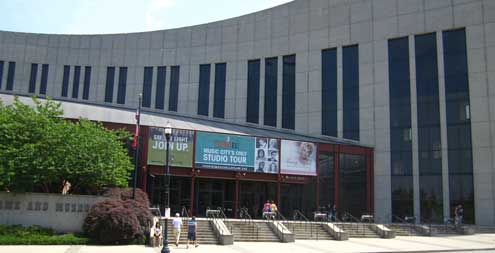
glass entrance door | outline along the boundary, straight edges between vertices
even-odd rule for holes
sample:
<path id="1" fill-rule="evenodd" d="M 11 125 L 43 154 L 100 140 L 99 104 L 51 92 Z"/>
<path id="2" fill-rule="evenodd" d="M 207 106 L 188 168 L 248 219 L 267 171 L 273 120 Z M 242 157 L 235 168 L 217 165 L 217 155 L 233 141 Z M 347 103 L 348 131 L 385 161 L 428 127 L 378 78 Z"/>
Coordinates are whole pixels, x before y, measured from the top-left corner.
<path id="1" fill-rule="evenodd" d="M 181 213 L 183 206 L 189 211 L 190 207 L 191 178 L 184 177 L 170 176 L 170 202 L 171 214 L 177 213 Z M 163 215 L 167 200 L 165 188 L 165 177 L 162 175 L 157 175 L 149 178 L 153 179 L 152 184 L 151 190 L 150 199 L 152 206 L 159 207 Z"/>
<path id="2" fill-rule="evenodd" d="M 265 182 L 245 181 L 240 181 L 239 202 L 239 208 L 247 208 L 249 213 L 252 218 L 262 218 L 262 209 L 264 204 L 267 200 L 271 200 L 276 201 L 277 191 L 276 183 Z"/>
<path id="3" fill-rule="evenodd" d="M 235 183 L 233 180 L 211 179 L 200 178 L 196 180 L 195 208 L 195 212 L 197 216 L 206 216 L 206 209 L 213 209 L 222 208 L 227 216 L 228 217 L 233 217 L 233 207 L 235 191 Z"/>

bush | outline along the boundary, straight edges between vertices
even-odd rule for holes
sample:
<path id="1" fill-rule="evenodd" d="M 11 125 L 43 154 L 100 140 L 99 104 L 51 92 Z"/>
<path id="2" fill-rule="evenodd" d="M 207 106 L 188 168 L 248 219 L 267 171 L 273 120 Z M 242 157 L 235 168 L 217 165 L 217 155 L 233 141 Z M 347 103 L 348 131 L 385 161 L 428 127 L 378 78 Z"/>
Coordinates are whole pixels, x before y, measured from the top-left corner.
<path id="1" fill-rule="evenodd" d="M 55 235 L 53 230 L 49 228 L 45 228 L 36 225 L 28 227 L 24 227 L 20 225 L 7 226 L 5 225 L 0 225 L 0 245 L 76 245 L 87 244 L 90 242 L 88 238 L 72 234 Z"/>
<path id="2" fill-rule="evenodd" d="M 136 217 L 143 231 L 144 235 L 144 236 L 149 235 L 151 225 L 152 225 L 153 220 L 153 216 L 150 211 L 148 207 L 143 205 L 139 202 L 131 199 L 124 201 L 124 207 L 130 210 Z"/>
<path id="3" fill-rule="evenodd" d="M 148 208 L 141 205 L 135 201 L 130 200 L 126 201 L 118 200 L 106 200 L 97 203 L 91 208 L 84 222 L 83 228 L 89 237 L 99 243 L 106 244 L 122 244 L 141 243 L 145 240 L 148 229 L 149 223 L 145 222 L 149 213 Z"/>
<path id="4" fill-rule="evenodd" d="M 116 187 L 112 188 L 108 188 L 104 190 L 103 189 L 102 195 L 105 196 L 118 199 L 125 201 L 126 200 L 132 200 L 132 193 L 133 189 L 131 188 L 121 188 Z M 136 188 L 135 197 L 135 201 L 139 202 L 142 206 L 149 207 L 150 203 L 147 195 L 144 191 L 139 188 Z"/>

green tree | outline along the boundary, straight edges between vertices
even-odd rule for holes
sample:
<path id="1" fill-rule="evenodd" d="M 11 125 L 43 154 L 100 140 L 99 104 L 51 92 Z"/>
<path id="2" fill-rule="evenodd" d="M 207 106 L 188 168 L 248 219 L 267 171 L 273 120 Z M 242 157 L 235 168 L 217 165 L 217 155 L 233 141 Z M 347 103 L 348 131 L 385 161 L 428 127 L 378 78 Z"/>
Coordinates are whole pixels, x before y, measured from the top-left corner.
<path id="1" fill-rule="evenodd" d="M 61 117 L 63 113 L 59 103 L 49 100 L 42 102 L 33 97 L 34 106 L 25 105 L 16 97 L 12 105 L 3 105 L 0 100 L 0 189 L 5 189 L 11 191 L 28 191 L 61 192 L 64 186 L 70 183 L 70 191 L 75 193 L 94 192 L 98 190 L 103 186 L 126 186 L 132 169 L 132 164 L 122 141 L 131 135 L 123 130 L 115 131 L 106 129 L 100 124 L 84 119 L 74 122 L 65 120 Z"/>

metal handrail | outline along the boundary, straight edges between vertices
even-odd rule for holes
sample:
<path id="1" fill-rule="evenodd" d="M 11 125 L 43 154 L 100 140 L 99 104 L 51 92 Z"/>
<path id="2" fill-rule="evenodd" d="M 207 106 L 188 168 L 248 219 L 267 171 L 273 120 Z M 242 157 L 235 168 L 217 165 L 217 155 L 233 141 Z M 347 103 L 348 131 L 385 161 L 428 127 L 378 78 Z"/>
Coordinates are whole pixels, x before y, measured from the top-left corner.
<path id="1" fill-rule="evenodd" d="M 259 239 L 259 229 L 260 229 L 257 225 L 253 220 L 249 213 L 247 208 L 244 207 L 239 209 L 239 213 L 242 221 L 247 224 L 251 225 L 253 232 L 256 230 L 256 238 Z"/>
<path id="2" fill-rule="evenodd" d="M 279 232 L 280 231 L 281 231 L 282 237 L 282 241 L 285 241 L 285 229 L 287 229 L 290 231 L 284 224 L 283 226 L 284 221 L 287 225 L 287 221 L 285 217 L 277 210 L 276 212 L 275 210 L 275 215 L 273 221 Z M 276 223 L 275 222 L 276 220 L 281 221 Z"/>
<path id="3" fill-rule="evenodd" d="M 417 229 L 416 225 L 408 222 L 404 219 L 396 215 L 392 215 L 394 214 L 390 215 L 392 216 L 391 223 L 393 223 L 393 219 L 398 220 L 400 222 L 401 226 L 406 228 L 411 236 L 418 232 Z"/>
<path id="4" fill-rule="evenodd" d="M 227 229 L 229 229 L 231 233 L 233 232 L 232 228 L 232 224 L 227 220 L 227 217 L 223 210 L 225 209 L 221 207 L 218 207 L 218 209 L 220 212 L 219 216 L 221 216 L 218 218 L 222 219 L 222 220 L 226 227 L 227 225 Z"/>
<path id="5" fill-rule="evenodd" d="M 309 231 L 312 238 L 314 233 L 316 236 L 317 241 L 319 237 L 319 234 L 318 229 L 314 228 L 313 224 L 301 211 L 296 209 L 295 211 L 294 209 L 294 216 L 293 214 L 294 220 L 296 217 L 300 217 L 303 218 L 302 222 L 303 222 L 305 229 L 305 231 L 308 231 L 308 224 L 309 226 Z"/>
<path id="6" fill-rule="evenodd" d="M 364 237 L 366 231 L 364 227 L 365 226 L 360 219 L 357 218 L 348 212 L 346 211 L 344 211 L 344 215 L 354 221 L 349 222 L 350 224 L 355 224 L 356 230 L 358 233 L 358 235 L 361 229 L 362 235 Z M 353 226 L 355 225 L 351 225 Z"/>
<path id="7" fill-rule="evenodd" d="M 190 210 L 187 210 L 186 206 L 182 206 L 181 211 L 181 217 L 186 217 L 190 218 L 191 217 L 189 211 Z"/>
<path id="8" fill-rule="evenodd" d="M 292 232 L 294 232 L 294 226 L 293 222 L 292 224 L 288 222 L 287 218 L 278 211 L 276 211 L 276 218 L 278 215 L 279 219 L 280 221 L 281 219 L 282 223 L 288 224 L 286 225 L 291 225 L 292 227 L 291 233 Z M 287 228 L 290 230 L 288 226 Z"/>

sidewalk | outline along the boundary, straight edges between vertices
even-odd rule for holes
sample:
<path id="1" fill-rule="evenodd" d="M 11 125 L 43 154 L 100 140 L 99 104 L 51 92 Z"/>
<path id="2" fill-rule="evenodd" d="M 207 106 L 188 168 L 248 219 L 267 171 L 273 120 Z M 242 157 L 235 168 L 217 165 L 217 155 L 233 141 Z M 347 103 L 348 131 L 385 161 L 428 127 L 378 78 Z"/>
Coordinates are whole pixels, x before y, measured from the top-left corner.
<path id="1" fill-rule="evenodd" d="M 342 252 L 426 252 L 495 252 L 495 234 L 476 234 L 478 235 L 434 237 L 396 237 L 395 239 L 353 238 L 347 241 L 319 240 L 299 240 L 294 243 L 274 243 L 252 242 L 235 242 L 234 245 L 225 246 L 215 245 L 201 245 L 197 248 L 191 247 L 187 250 L 185 245 L 179 245 L 179 247 L 171 246 L 171 252 L 180 252 L 184 253 L 193 252 L 222 253 L 232 252 L 247 253 L 251 252 L 256 253 L 264 252 L 305 253 Z M 5 253 L 105 253 L 111 252 L 128 253 L 158 253 L 162 249 L 132 245 L 130 246 L 0 246 L 0 252 Z"/>

